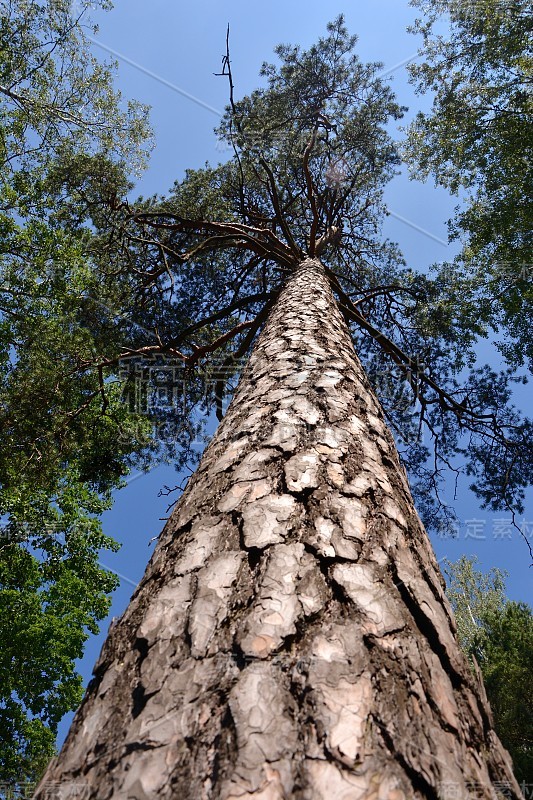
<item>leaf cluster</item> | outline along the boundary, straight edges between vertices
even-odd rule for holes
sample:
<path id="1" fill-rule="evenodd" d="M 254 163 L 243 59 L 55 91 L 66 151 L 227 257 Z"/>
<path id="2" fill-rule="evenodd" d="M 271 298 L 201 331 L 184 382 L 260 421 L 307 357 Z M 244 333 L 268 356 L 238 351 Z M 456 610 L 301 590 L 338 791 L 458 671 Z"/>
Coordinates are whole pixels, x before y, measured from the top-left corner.
<path id="1" fill-rule="evenodd" d="M 0 162 L 3 174 L 9 175 L 9 167 L 19 173 L 18 181 L 32 178 L 26 171 L 45 166 L 58 149 L 87 153 L 104 152 L 113 160 L 124 160 L 129 170 L 138 171 L 144 166 L 149 135 L 146 107 L 134 102 L 122 106 L 120 95 L 112 87 L 112 65 L 100 64 L 91 53 L 86 11 L 90 7 L 111 8 L 109 0 L 75 3 L 65 0 L 39 2 L 35 0 L 2 0 L 0 22 L 0 95 L 4 101 L 0 109 Z"/>
<path id="2" fill-rule="evenodd" d="M 496 568 L 485 574 L 475 569 L 475 559 L 463 556 L 455 565 L 447 561 L 448 594 L 455 613 L 460 644 L 472 663 L 479 664 L 495 720 L 496 731 L 513 758 L 515 774 L 519 782 L 530 784 L 533 779 L 533 704 L 527 687 L 530 683 L 533 666 L 533 612 L 527 604 L 510 601 L 505 597 L 505 574 Z"/>
<path id="3" fill-rule="evenodd" d="M 145 109 L 135 105 L 125 109 L 112 88 L 110 68 L 98 64 L 90 54 L 82 4 L 54 1 L 11 0 L 1 3 L 0 106 L 0 460 L 0 783 L 21 787 L 37 778 L 52 754 L 58 721 L 81 699 L 81 680 L 74 667 L 88 636 L 106 615 L 117 578 L 99 565 L 100 550 L 116 550 L 116 542 L 103 534 L 99 516 L 110 506 L 111 494 L 134 464 L 142 467 L 155 449 L 148 420 L 128 411 L 121 399 L 123 380 L 106 368 L 93 369 L 96 352 L 108 359 L 121 352 L 120 334 L 108 305 L 126 290 L 99 275 L 97 225 L 103 225 L 112 212 L 113 198 L 131 188 L 128 170 L 142 166 L 149 143 Z"/>
<path id="4" fill-rule="evenodd" d="M 412 0 L 424 13 L 413 29 L 423 36 L 422 60 L 408 67 L 418 91 L 433 93 L 433 107 L 429 113 L 419 113 L 409 129 L 404 155 L 416 178 L 433 175 L 437 183 L 463 196 L 463 201 L 450 225 L 450 234 L 464 245 L 455 265 L 447 268 L 462 271 L 461 289 L 471 308 L 463 316 L 464 324 L 483 324 L 495 334 L 502 330 L 508 337 L 499 342 L 500 351 L 512 366 L 528 361 L 533 365 L 533 346 L 528 318 L 532 300 L 532 282 L 531 201 L 533 139 L 531 127 L 533 64 L 532 40 L 533 14 L 527 0 L 477 0 L 473 3 L 453 0 Z M 441 33 L 444 20 L 449 24 L 446 33 Z"/>

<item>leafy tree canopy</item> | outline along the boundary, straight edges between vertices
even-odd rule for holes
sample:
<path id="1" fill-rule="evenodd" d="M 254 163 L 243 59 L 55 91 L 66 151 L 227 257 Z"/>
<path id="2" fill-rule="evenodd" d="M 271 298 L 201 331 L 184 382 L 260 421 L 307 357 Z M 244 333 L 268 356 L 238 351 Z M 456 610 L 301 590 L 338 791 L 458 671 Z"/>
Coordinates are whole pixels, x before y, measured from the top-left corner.
<path id="1" fill-rule="evenodd" d="M 473 663 L 479 664 L 487 693 L 494 714 L 496 731 L 505 746 L 511 754 L 517 779 L 529 785 L 533 780 L 533 705 L 529 688 L 533 666 L 533 612 L 527 604 L 510 601 L 505 596 L 505 574 L 496 568 L 486 575 L 475 569 L 475 560 L 464 556 L 454 564 L 448 562 L 445 569 L 449 583 L 448 594 L 455 612 L 460 644 Z"/>
<path id="2" fill-rule="evenodd" d="M 216 351 L 216 368 L 210 373 L 219 390 L 227 374 L 247 351 L 277 295 L 285 274 L 307 254 L 322 258 L 352 331 L 356 347 L 377 389 L 413 480 L 418 505 L 428 525 L 442 525 L 439 485 L 443 469 L 460 464 L 473 478 L 472 488 L 488 508 L 521 509 L 524 487 L 532 481 L 528 445 L 531 426 L 511 405 L 512 383 L 523 379 L 512 367 L 500 373 L 476 363 L 475 344 L 485 332 L 483 321 L 474 321 L 478 299 L 471 294 L 471 276 L 449 271 L 427 277 L 406 267 L 396 245 L 382 238 L 380 227 L 385 211 L 381 192 L 400 162 L 386 127 L 403 114 L 386 82 L 378 77 L 380 64 L 362 64 L 354 53 L 356 39 L 348 34 L 342 16 L 328 26 L 327 35 L 307 51 L 286 44 L 277 48 L 278 63 L 263 65 L 264 87 L 236 100 L 229 48 L 220 73 L 229 83 L 230 102 L 218 131 L 233 152 L 226 164 L 191 171 L 165 196 L 122 205 L 114 219 L 113 236 L 117 246 L 115 270 L 137 278 L 136 319 L 160 338 L 158 348 L 193 368 Z M 420 432 L 429 429 L 432 447 L 424 446 Z"/>
<path id="3" fill-rule="evenodd" d="M 118 95 L 111 89 L 111 72 L 91 58 L 81 16 L 73 18 L 71 2 L 15 0 L 1 3 L 0 100 L 0 424 L 2 444 L 0 466 L 0 783 L 13 785 L 35 780 L 53 753 L 57 722 L 81 700 L 82 683 L 73 666 L 87 637 L 107 614 L 110 593 L 118 581 L 97 563 L 101 548 L 116 549 L 116 544 L 102 533 L 99 516 L 110 504 L 110 491 L 120 484 L 130 465 L 147 454 L 145 422 L 139 423 L 120 400 L 121 387 L 101 370 L 84 370 L 84 360 L 93 360 L 118 335 L 105 305 L 106 286 L 99 278 L 94 224 L 115 194 L 129 190 L 128 171 L 142 167 L 148 140 L 145 109 L 134 104 L 123 112 Z M 60 198 L 56 189 L 58 168 L 70 178 Z"/>
<path id="4" fill-rule="evenodd" d="M 90 153 L 103 152 L 127 162 L 130 168 L 139 169 L 144 165 L 146 149 L 140 146 L 147 138 L 146 108 L 135 102 L 129 102 L 126 112 L 121 109 L 119 94 L 112 89 L 112 68 L 99 63 L 90 52 L 84 21 L 88 7 L 112 8 L 111 0 L 83 0 L 74 4 L 66 0 L 39 2 L 32 0 L 2 0 L 0 28 L 2 45 L 0 60 L 0 95 L 4 100 L 0 113 L 2 175 L 6 175 L 5 166 L 11 166 L 17 173 L 40 166 L 46 169 L 49 158 L 59 151 Z M 20 191 L 20 175 L 15 188 Z"/>
<path id="5" fill-rule="evenodd" d="M 430 114 L 419 113 L 410 128 L 404 155 L 417 178 L 433 175 L 437 183 L 457 193 L 461 190 L 466 201 L 458 210 L 450 226 L 452 236 L 462 242 L 463 248 L 456 261 L 441 268 L 441 273 L 448 272 L 468 302 L 462 314 L 462 324 L 473 324 L 481 330 L 508 333 L 499 343 L 501 352 L 512 366 L 527 361 L 533 370 L 533 342 L 529 320 L 532 301 L 533 267 L 531 202 L 533 135 L 531 127 L 533 66 L 532 37 L 533 13 L 527 0 L 411 0 L 423 13 L 413 29 L 424 36 L 420 62 L 410 65 L 411 76 L 420 92 L 432 91 L 433 105 Z M 443 21 L 450 23 L 442 34 Z"/>

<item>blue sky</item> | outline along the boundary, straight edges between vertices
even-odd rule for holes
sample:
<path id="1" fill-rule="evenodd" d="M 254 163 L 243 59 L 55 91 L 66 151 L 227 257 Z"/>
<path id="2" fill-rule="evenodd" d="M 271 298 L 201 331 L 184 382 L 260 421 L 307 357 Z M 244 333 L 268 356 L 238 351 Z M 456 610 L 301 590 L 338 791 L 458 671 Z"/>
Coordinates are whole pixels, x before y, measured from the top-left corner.
<path id="1" fill-rule="evenodd" d="M 296 0 L 271 0 L 267 3 L 245 3 L 240 0 L 202 0 L 186 5 L 178 0 L 115 0 L 115 10 L 93 17 L 101 29 L 95 38 L 94 53 L 99 58 L 114 58 L 119 62 L 117 85 L 126 98 L 135 98 L 150 105 L 156 143 L 149 168 L 136 187 L 137 194 L 163 193 L 188 169 L 224 159 L 213 129 L 227 100 L 227 80 L 213 76 L 220 70 L 228 22 L 231 29 L 231 56 L 237 98 L 258 86 L 261 62 L 273 59 L 273 47 L 280 42 L 299 43 L 305 48 L 325 32 L 326 23 L 344 12 L 349 30 L 359 36 L 358 53 L 362 60 L 382 62 L 400 102 L 410 108 L 402 125 L 418 110 L 429 109 L 430 98 L 416 96 L 406 77 L 405 61 L 415 57 L 420 42 L 405 30 L 417 15 L 406 0 L 352 0 L 344 6 L 329 0 L 317 4 Z M 117 493 L 114 508 L 104 515 L 104 530 L 123 545 L 118 554 L 104 554 L 101 563 L 121 576 L 121 586 L 115 593 L 110 618 L 121 614 L 142 574 L 155 544 L 149 541 L 161 531 L 169 499 L 157 495 L 164 484 L 173 486 L 182 480 L 171 466 L 161 466 L 146 474 L 131 474 L 127 487 Z M 508 571 L 507 587 L 509 598 L 531 602 L 531 571 L 527 548 L 517 531 L 508 527 L 509 515 L 483 512 L 464 480 L 460 482 L 455 502 L 452 479 L 446 493 L 456 509 L 460 524 L 456 538 L 431 539 L 438 559 L 457 560 L 462 554 L 477 555 L 483 571 L 495 566 Z M 385 224 L 385 235 L 399 243 L 409 267 L 426 270 L 430 264 L 451 258 L 456 250 L 447 244 L 447 221 L 458 201 L 439 188 L 408 179 L 405 169 L 386 190 L 390 215 Z M 109 625 L 104 622 L 101 634 L 90 639 L 79 667 L 87 683 Z M 533 539 L 533 496 L 530 492 L 526 512 L 520 519 Z M 486 342 L 481 345 L 479 355 L 497 365 L 497 359 Z M 71 714 L 60 724 L 60 742 L 68 730 Z M 525 391 L 519 399 L 524 407 L 528 398 Z M 399 129 L 394 138 L 403 137 Z"/>

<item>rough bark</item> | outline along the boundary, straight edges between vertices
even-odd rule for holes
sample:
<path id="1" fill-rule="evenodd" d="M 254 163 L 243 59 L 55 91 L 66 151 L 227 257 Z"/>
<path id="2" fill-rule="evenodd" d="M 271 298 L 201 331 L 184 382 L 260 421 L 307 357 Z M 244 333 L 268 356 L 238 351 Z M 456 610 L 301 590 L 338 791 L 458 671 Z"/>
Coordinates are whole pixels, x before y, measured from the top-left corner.
<path id="1" fill-rule="evenodd" d="M 411 800 L 415 798 L 497 798 L 504 783 L 509 797 L 521 797 L 508 756 L 497 739 L 483 688 L 467 666 L 454 637 L 454 622 L 431 546 L 413 505 L 406 478 L 379 405 L 364 374 L 320 263 L 307 259 L 289 280 L 259 339 L 226 416 L 164 530 L 146 572 L 125 614 L 110 630 L 83 703 L 59 757 L 53 761 L 35 797 L 42 798 L 47 781 L 85 783 L 92 798 L 208 800 L 319 800 Z"/>

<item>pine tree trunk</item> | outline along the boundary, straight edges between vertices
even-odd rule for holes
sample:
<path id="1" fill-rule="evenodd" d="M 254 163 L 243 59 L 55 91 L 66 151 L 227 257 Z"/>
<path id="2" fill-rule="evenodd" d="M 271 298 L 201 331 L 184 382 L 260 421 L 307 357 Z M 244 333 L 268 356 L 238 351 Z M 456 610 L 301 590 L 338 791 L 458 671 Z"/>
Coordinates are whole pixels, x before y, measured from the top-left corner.
<path id="1" fill-rule="evenodd" d="M 454 637 L 454 624 L 430 542 L 415 511 L 403 470 L 381 410 L 362 369 L 320 263 L 306 259 L 289 280 L 258 341 L 228 412 L 165 528 L 144 577 L 123 617 L 110 630 L 85 698 L 60 755 L 51 764 L 35 796 L 42 799 L 49 781 L 88 785 L 90 798 L 224 800 L 390 800 L 521 797 L 507 755 L 496 736 L 481 683 L 472 676 Z"/>

